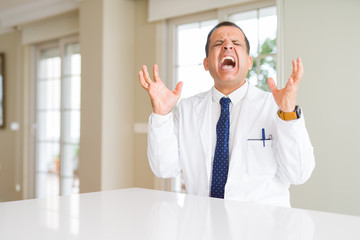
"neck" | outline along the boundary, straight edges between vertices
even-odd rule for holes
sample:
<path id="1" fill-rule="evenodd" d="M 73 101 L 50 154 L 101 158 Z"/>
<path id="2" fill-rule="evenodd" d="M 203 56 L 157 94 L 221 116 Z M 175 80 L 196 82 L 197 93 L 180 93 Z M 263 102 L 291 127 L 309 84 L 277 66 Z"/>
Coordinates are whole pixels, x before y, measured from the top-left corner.
<path id="1" fill-rule="evenodd" d="M 227 96 L 241 87 L 246 83 L 246 80 L 241 83 L 241 84 L 229 86 L 219 85 L 220 84 L 215 84 L 215 87 L 218 91 Z"/>

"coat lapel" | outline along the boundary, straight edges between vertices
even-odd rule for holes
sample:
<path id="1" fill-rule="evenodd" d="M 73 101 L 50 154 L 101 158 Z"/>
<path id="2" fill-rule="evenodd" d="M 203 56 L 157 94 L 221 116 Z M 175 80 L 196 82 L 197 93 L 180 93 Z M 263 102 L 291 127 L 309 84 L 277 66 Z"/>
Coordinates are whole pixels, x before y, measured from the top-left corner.
<path id="1" fill-rule="evenodd" d="M 210 179 L 211 165 L 211 137 L 212 139 L 211 132 L 212 132 L 211 125 L 212 117 L 211 112 L 212 112 L 211 108 L 212 104 L 212 92 L 211 90 L 206 93 L 205 92 L 204 98 L 200 100 L 199 104 L 195 107 L 195 111 L 199 128 L 201 137 L 202 147 L 204 151 L 207 173 L 208 180 Z"/>
<path id="2" fill-rule="evenodd" d="M 234 136 L 233 149 L 230 158 L 229 172 L 229 176 L 232 175 L 232 171 L 234 170 L 234 163 L 237 162 L 240 166 L 245 167 L 244 163 L 245 149 L 245 144 L 248 137 L 249 128 L 250 129 L 254 123 L 254 119 L 255 115 L 258 110 L 258 104 L 256 104 L 257 99 L 256 95 L 256 91 L 250 83 L 247 92 L 242 104 L 239 117 L 235 131 Z M 235 170 L 238 171 L 239 167 Z"/>
<path id="3" fill-rule="evenodd" d="M 239 118 L 239 123 L 238 121 L 236 135 L 234 144 L 239 140 L 239 136 L 242 140 L 246 140 L 247 136 L 248 129 L 251 129 L 257 114 L 259 111 L 259 104 L 257 104 L 257 101 L 260 101 L 255 88 L 256 87 L 251 84 L 249 84 L 248 90 L 243 102 L 242 105 Z"/>

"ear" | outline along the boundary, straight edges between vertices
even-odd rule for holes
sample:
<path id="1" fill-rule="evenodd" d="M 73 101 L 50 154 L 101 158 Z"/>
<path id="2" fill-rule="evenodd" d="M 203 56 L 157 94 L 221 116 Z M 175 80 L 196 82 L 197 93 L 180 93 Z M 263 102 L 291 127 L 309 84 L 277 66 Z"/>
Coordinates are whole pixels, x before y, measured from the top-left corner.
<path id="1" fill-rule="evenodd" d="M 251 70 L 253 66 L 253 61 L 251 57 L 249 55 L 248 60 L 248 70 Z"/>
<path id="2" fill-rule="evenodd" d="M 204 58 L 203 63 L 204 68 L 207 72 L 209 70 L 208 67 L 208 58 Z"/>

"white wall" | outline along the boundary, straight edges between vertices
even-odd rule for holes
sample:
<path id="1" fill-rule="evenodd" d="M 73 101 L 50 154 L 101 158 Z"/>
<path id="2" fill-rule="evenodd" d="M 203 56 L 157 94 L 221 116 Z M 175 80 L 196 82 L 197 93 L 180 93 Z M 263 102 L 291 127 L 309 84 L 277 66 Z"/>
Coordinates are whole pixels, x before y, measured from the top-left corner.
<path id="1" fill-rule="evenodd" d="M 15 189 L 16 184 L 21 184 L 21 146 L 21 135 L 20 131 L 10 131 L 10 124 L 13 122 L 21 122 L 21 103 L 22 99 L 21 94 L 22 87 L 18 78 L 19 76 L 19 69 L 18 48 L 19 32 L 12 32 L 0 35 L 0 52 L 5 53 L 5 87 L 4 92 L 5 102 L 5 128 L 0 129 L 0 201 L 20 200 L 22 196 L 22 192 Z"/>
<path id="2" fill-rule="evenodd" d="M 133 187 L 134 165 L 133 149 L 134 139 L 133 133 L 134 111 L 134 79 L 135 75 L 134 66 L 134 8 L 134 2 L 126 0 L 104 0 L 103 44 L 103 74 L 102 78 L 103 84 L 102 129 L 102 174 L 102 190 L 129 187 Z"/>
<path id="3" fill-rule="evenodd" d="M 79 158 L 80 162 L 79 168 L 80 186 L 80 192 L 101 191 L 101 146 L 102 140 L 101 136 L 102 126 L 102 102 L 103 94 L 102 87 L 102 82 L 103 40 L 102 31 L 103 33 L 103 5 L 102 1 L 93 1 L 88 0 L 80 2 L 79 16 L 80 28 L 80 43 L 82 71 L 81 102 L 81 132 Z"/>
<path id="4" fill-rule="evenodd" d="M 291 69 L 291 60 L 298 56 L 302 57 L 304 65 L 304 78 L 299 91 L 298 100 L 304 111 L 307 126 L 314 148 L 317 165 L 312 177 L 305 185 L 293 187 L 291 188 L 292 206 L 297 207 L 356 215 L 360 215 L 360 162 L 359 145 L 360 127 L 359 123 L 360 113 L 357 109 L 360 102 L 360 76 L 358 72 L 360 64 L 360 0 L 345 0 L 341 1 L 335 0 L 285 0 L 284 10 L 285 14 L 285 47 L 285 76 L 289 76 Z"/>
<path id="5" fill-rule="evenodd" d="M 134 86 L 135 82 L 134 61 L 133 55 L 134 51 L 134 2 L 126 0 L 82 0 L 80 4 L 80 42 L 82 58 L 82 90 L 81 100 L 82 104 L 81 115 L 80 162 L 80 192 L 87 192 L 127 187 L 132 187 L 134 181 L 133 158 Z"/>
<path id="6" fill-rule="evenodd" d="M 149 117 L 152 111 L 149 96 L 139 84 L 137 72 L 141 69 L 142 65 L 147 65 L 151 70 L 156 61 L 156 39 L 157 23 L 148 23 L 147 18 L 148 5 L 147 0 L 137 0 L 135 3 L 135 39 L 134 58 L 135 66 L 133 78 L 134 88 L 134 102 L 135 106 L 134 111 L 134 123 L 147 123 Z M 143 133 L 135 133 L 134 138 L 134 175 L 135 181 L 134 183 L 136 187 L 147 188 L 154 188 L 155 177 L 150 168 L 147 157 L 147 135 Z"/>

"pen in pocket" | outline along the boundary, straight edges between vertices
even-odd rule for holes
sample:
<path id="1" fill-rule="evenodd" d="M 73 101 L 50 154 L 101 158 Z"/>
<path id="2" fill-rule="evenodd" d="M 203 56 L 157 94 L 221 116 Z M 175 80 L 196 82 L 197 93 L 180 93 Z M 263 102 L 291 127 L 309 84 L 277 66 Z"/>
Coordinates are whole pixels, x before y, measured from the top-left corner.
<path id="1" fill-rule="evenodd" d="M 272 135 L 269 135 L 269 136 L 267 139 L 266 136 L 265 130 L 266 129 L 262 128 L 262 138 L 260 139 L 248 139 L 248 141 L 262 141 L 263 143 L 263 147 L 265 147 L 265 142 L 269 140 L 272 140 Z"/>

